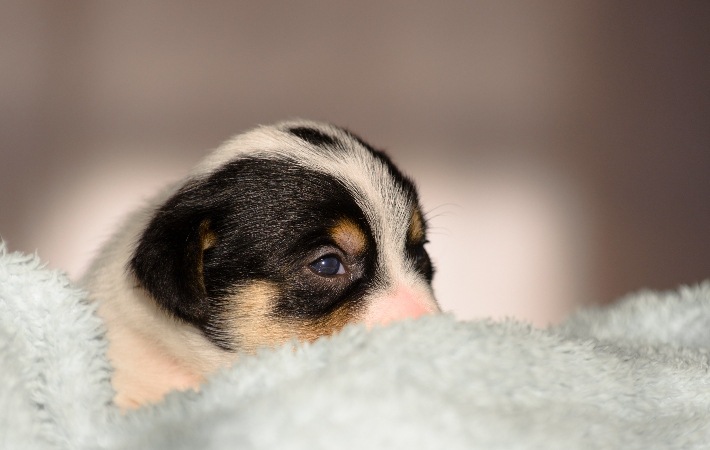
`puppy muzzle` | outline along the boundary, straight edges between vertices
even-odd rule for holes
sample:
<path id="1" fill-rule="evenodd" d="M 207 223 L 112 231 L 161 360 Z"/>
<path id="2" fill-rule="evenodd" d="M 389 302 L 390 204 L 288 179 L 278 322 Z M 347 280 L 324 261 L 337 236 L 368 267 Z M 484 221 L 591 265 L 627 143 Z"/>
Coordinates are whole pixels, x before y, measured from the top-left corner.
<path id="1" fill-rule="evenodd" d="M 378 325 L 385 325 L 394 321 L 405 319 L 413 319 L 426 315 L 439 313 L 441 311 L 430 291 L 423 289 L 401 285 L 383 294 L 372 298 L 363 320 L 368 328 Z"/>

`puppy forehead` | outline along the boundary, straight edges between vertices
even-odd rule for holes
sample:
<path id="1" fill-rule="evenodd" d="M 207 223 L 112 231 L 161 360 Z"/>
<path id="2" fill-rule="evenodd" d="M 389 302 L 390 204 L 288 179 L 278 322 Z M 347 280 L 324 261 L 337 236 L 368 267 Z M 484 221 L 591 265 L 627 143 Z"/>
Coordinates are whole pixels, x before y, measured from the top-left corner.
<path id="1" fill-rule="evenodd" d="M 195 178 L 204 178 L 233 161 L 248 157 L 287 161 L 302 168 L 327 174 L 336 179 L 350 191 L 372 221 L 376 215 L 386 215 L 400 227 L 408 228 L 411 211 L 418 202 L 416 190 L 411 180 L 402 174 L 383 153 L 371 147 L 360 138 L 346 130 L 329 124 L 309 121 L 297 120 L 284 122 L 271 126 L 263 126 L 234 137 L 204 159 L 190 175 Z"/>
<path id="2" fill-rule="evenodd" d="M 302 121 L 292 121 L 256 129 L 240 135 L 229 141 L 210 155 L 197 167 L 192 175 L 199 179 L 219 170 L 226 165 L 250 158 L 266 161 L 279 161 L 292 166 L 294 170 L 323 174 L 343 187 L 359 210 L 367 226 L 368 235 L 376 246 L 377 261 L 382 280 L 394 280 L 402 277 L 410 265 L 405 260 L 404 248 L 415 238 L 421 238 L 422 227 L 412 226 L 413 212 L 418 206 L 418 197 L 413 182 L 400 172 L 386 155 L 370 146 L 357 136 L 344 129 L 322 123 Z M 351 235 L 345 241 L 354 248 L 358 247 Z"/>
<path id="3" fill-rule="evenodd" d="M 263 126 L 236 136 L 211 153 L 198 164 L 190 175 L 195 178 L 202 178 L 220 169 L 232 161 L 246 157 L 286 160 L 303 167 L 329 174 L 341 180 L 360 187 L 374 183 L 386 187 L 393 182 L 409 193 L 416 195 L 416 191 L 411 181 L 400 172 L 383 153 L 371 147 L 360 138 L 347 130 L 329 124 L 302 120 L 284 122 L 271 126 Z"/>
<path id="4" fill-rule="evenodd" d="M 204 201 L 208 205 L 214 205 L 219 217 L 231 221 L 237 221 L 237 226 L 252 234 L 263 232 L 273 232 L 280 227 L 289 227 L 284 231 L 293 232 L 298 231 L 307 232 L 306 228 L 313 227 L 326 231 L 337 223 L 346 219 L 350 223 L 362 222 L 364 215 L 345 185 L 330 175 L 297 165 L 289 161 L 256 157 L 245 157 L 231 162 L 204 180 L 200 180 L 185 190 L 196 198 L 194 202 Z M 215 220 L 226 225 L 224 220 Z M 306 227 L 299 230 L 292 227 Z"/>

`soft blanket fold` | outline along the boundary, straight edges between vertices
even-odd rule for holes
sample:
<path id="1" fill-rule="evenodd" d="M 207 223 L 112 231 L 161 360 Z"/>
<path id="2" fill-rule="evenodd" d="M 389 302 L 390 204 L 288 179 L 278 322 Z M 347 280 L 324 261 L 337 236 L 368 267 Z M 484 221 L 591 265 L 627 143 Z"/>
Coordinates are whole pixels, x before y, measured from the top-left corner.
<path id="1" fill-rule="evenodd" d="M 369 332 L 353 325 L 336 336 L 308 345 L 293 345 L 247 357 L 212 378 L 200 392 L 171 393 L 163 403 L 121 416 L 111 404 L 110 368 L 105 359 L 101 324 L 79 290 L 74 289 L 63 275 L 42 268 L 36 257 L 7 253 L 0 243 L 0 448 L 153 449 L 277 448 L 281 449 L 420 448 L 707 448 L 710 442 L 710 381 L 708 354 L 710 339 L 710 282 L 668 293 L 647 292 L 630 296 L 612 308 L 582 311 L 560 327 L 541 331 L 516 322 L 458 322 L 448 315 L 403 322 Z"/>

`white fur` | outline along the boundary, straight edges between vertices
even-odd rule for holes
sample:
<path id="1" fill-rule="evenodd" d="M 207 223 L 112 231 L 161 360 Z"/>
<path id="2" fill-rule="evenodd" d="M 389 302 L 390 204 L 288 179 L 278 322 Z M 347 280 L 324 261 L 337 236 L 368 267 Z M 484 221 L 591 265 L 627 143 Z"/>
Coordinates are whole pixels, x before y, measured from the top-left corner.
<path id="1" fill-rule="evenodd" d="M 134 288 L 135 281 L 128 275 L 127 268 L 138 239 L 150 220 L 154 207 L 148 206 L 128 217 L 123 227 L 105 246 L 80 283 L 89 290 L 89 299 L 98 302 L 98 313 L 107 325 L 107 336 L 110 343 L 108 355 L 115 369 L 114 386 L 118 393 L 116 402 L 124 407 L 135 406 L 141 401 L 159 399 L 164 393 L 175 388 L 185 389 L 198 386 L 204 375 L 233 361 L 233 355 L 219 349 L 210 342 L 196 328 L 176 320 L 163 311 L 139 289 Z M 163 194 L 152 204 L 160 204 L 167 196 Z M 128 397 L 125 392 L 132 392 Z"/>

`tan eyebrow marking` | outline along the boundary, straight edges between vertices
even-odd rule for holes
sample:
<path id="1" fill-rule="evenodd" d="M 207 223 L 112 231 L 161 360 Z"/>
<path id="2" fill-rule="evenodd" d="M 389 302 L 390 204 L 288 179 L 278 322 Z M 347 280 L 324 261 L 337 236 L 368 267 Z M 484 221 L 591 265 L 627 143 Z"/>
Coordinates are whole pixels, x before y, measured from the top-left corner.
<path id="1" fill-rule="evenodd" d="M 356 223 L 349 219 L 342 219 L 334 225 L 330 230 L 330 235 L 339 247 L 346 252 L 350 254 L 360 254 L 364 252 L 367 246 L 367 239 L 365 234 L 361 228 Z"/>
<path id="2" fill-rule="evenodd" d="M 417 207 L 413 211 L 408 232 L 408 236 L 409 242 L 414 243 L 421 243 L 425 238 L 425 223 L 420 209 Z"/>

